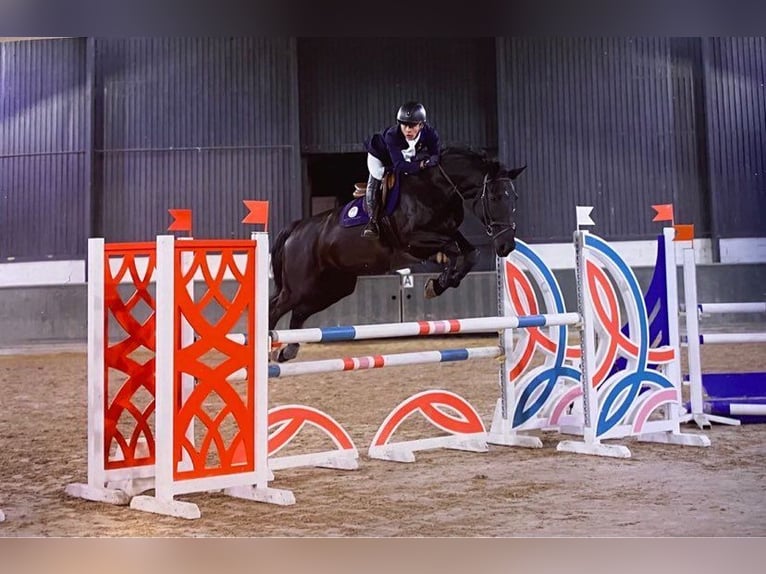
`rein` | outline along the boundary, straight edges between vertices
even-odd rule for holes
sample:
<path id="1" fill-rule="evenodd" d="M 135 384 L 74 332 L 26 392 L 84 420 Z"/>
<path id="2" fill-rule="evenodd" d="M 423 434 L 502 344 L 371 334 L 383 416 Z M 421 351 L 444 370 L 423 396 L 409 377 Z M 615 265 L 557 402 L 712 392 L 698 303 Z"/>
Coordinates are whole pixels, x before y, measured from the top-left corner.
<path id="1" fill-rule="evenodd" d="M 460 197 L 463 202 L 465 202 L 465 198 L 457 186 L 447 174 L 440 163 L 438 165 L 440 171 L 445 178 L 452 187 L 452 191 L 456 192 Z M 485 177 L 485 185 L 486 183 L 486 175 Z"/>
<path id="2" fill-rule="evenodd" d="M 485 174 L 482 187 L 482 191 L 479 198 L 482 203 L 482 208 L 484 219 L 487 223 L 485 229 L 486 234 L 494 240 L 501 235 L 509 231 L 515 231 L 516 227 L 515 220 L 509 224 L 501 222 L 495 222 L 492 218 L 488 203 L 489 199 L 487 192 L 488 183 L 490 182 L 488 174 Z M 439 170 L 452 187 L 452 191 L 458 194 L 463 202 L 467 201 L 459 189 L 440 164 L 438 164 Z M 516 200 L 518 196 L 515 191 L 515 186 L 510 178 L 505 177 L 492 180 L 492 182 L 506 181 L 510 182 Z M 494 227 L 502 227 L 499 232 L 494 232 Z M 514 204 L 514 213 L 515 211 L 515 202 Z"/>

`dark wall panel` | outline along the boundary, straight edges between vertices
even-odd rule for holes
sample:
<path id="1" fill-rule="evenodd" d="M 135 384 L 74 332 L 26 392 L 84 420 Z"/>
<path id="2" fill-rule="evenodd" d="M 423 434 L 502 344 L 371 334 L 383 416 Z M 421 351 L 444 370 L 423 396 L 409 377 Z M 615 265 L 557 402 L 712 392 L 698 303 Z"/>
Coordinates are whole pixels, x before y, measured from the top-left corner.
<path id="1" fill-rule="evenodd" d="M 496 115 L 495 51 L 493 39 L 451 38 L 399 38 L 395 39 L 335 38 L 298 39 L 301 130 L 301 148 L 304 153 L 338 153 L 363 151 L 363 142 L 372 133 L 394 123 L 396 110 L 405 100 L 418 99 L 426 106 L 430 120 L 446 143 L 462 143 L 493 148 L 497 146 Z"/>
<path id="2" fill-rule="evenodd" d="M 518 184 L 523 197 L 519 207 L 519 236 L 538 241 L 569 241 L 575 225 L 575 204 L 595 206 L 596 231 L 611 239 L 645 239 L 656 234 L 658 224 L 652 224 L 651 204 L 672 202 L 688 221 L 701 221 L 702 182 L 698 174 L 699 145 L 694 116 L 695 78 L 700 66 L 694 46 L 665 38 L 649 39 L 498 38 L 498 115 L 500 156 L 509 163 L 530 165 Z"/>
<path id="3" fill-rule="evenodd" d="M 0 263 L 9 260 L 81 259 L 85 256 L 86 235 L 84 231 L 85 211 L 84 207 L 85 171 L 83 154 L 69 153 L 57 155 L 28 155 L 0 160 Z"/>
<path id="4" fill-rule="evenodd" d="M 0 260 L 17 259 L 78 258 L 85 254 L 85 236 L 82 232 L 86 220 L 84 168 L 86 116 L 87 104 L 85 94 L 85 39 L 57 39 L 50 40 L 0 43 Z"/>
<path id="5" fill-rule="evenodd" d="M 717 236 L 730 237 L 766 236 L 766 112 L 766 37 L 754 38 L 720 38 L 704 39 L 706 66 L 706 78 L 705 87 L 710 164 L 711 204 L 714 232 Z"/>
<path id="6" fill-rule="evenodd" d="M 242 199 L 268 199 L 271 203 L 270 229 L 277 229 L 300 215 L 299 165 L 295 45 L 293 40 L 260 38 L 166 39 L 100 39 L 97 54 L 99 108 L 103 114 L 103 129 L 98 142 L 103 177 L 102 232 L 109 240 L 141 240 L 165 231 L 169 221 L 168 208 L 192 208 L 195 237 L 246 237 L 250 228 L 239 223 L 245 213 Z"/>
<path id="7" fill-rule="evenodd" d="M 292 177 L 292 151 L 278 148 L 261 150 L 219 150 L 164 152 L 145 152 L 109 155 L 104 163 L 104 189 L 105 237 L 112 241 L 150 240 L 157 234 L 165 233 L 171 220 L 167 210 L 171 208 L 192 209 L 194 237 L 219 238 L 245 238 L 254 227 L 240 223 L 246 213 L 242 199 L 268 199 L 270 203 L 270 229 L 278 231 L 284 222 L 299 217 L 300 200 L 290 200 L 289 183 Z"/>
<path id="8" fill-rule="evenodd" d="M 694 223 L 698 235 L 709 236 L 711 229 L 709 214 L 709 194 L 704 95 L 704 66 L 702 56 L 702 46 L 700 38 L 673 38 L 670 42 L 672 124 L 671 131 L 673 138 L 673 156 L 675 175 L 673 199 L 676 219 L 678 223 Z"/>

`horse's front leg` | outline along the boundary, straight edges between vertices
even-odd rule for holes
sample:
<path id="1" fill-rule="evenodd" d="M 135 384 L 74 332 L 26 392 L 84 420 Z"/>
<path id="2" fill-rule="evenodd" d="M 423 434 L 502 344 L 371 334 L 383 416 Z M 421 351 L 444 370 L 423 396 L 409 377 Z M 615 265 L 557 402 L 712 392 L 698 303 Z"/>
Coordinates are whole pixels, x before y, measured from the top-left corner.
<path id="1" fill-rule="evenodd" d="M 451 278 L 456 269 L 458 258 L 458 251 L 456 250 L 452 253 L 445 251 L 439 252 L 448 258 L 444 269 L 438 277 L 429 279 L 425 285 L 424 294 L 427 299 L 433 298 L 442 294 L 446 289 L 450 287 Z"/>
<path id="2" fill-rule="evenodd" d="M 475 266 L 479 258 L 479 250 L 474 246 L 459 232 L 454 238 L 453 249 L 446 252 L 448 258 L 448 262 L 446 267 L 436 280 L 430 278 L 425 287 L 425 294 L 426 298 L 432 298 L 440 295 L 449 287 L 458 287 L 462 280 Z"/>
<path id="3" fill-rule="evenodd" d="M 474 268 L 479 259 L 480 253 L 479 249 L 473 245 L 458 231 L 455 239 L 462 258 L 462 264 L 458 266 L 456 265 L 449 277 L 449 287 L 458 287 L 463 278 Z"/>

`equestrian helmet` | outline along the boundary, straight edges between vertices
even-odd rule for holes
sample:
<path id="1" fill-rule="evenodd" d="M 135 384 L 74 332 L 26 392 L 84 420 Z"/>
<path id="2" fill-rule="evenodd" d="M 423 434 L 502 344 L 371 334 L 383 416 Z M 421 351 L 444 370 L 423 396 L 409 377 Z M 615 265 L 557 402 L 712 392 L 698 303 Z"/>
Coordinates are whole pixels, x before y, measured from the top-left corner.
<path id="1" fill-rule="evenodd" d="M 404 104 L 400 107 L 397 113 L 397 122 L 402 123 L 419 123 L 421 122 L 425 123 L 427 118 L 424 106 L 418 102 L 411 101 Z"/>

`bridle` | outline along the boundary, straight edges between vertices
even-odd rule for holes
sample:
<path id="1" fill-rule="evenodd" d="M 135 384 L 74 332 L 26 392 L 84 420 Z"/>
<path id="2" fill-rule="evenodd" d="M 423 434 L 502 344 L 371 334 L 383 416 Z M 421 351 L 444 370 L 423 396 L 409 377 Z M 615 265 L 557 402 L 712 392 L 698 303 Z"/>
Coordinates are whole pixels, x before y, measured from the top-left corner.
<path id="1" fill-rule="evenodd" d="M 484 177 L 481 194 L 478 199 L 480 199 L 482 204 L 482 212 L 484 217 L 486 234 L 493 240 L 505 233 L 509 231 L 515 231 L 516 227 L 515 219 L 510 223 L 498 222 L 493 219 L 489 205 L 489 201 L 488 187 L 490 183 L 504 182 L 507 181 L 510 185 L 514 201 L 513 200 L 512 214 L 516 213 L 516 200 L 518 200 L 518 194 L 511 178 L 505 177 L 490 180 L 488 172 Z M 438 166 L 442 174 L 452 187 L 452 190 L 459 195 L 463 202 L 465 202 L 465 197 L 440 164 Z M 509 195 L 507 190 L 503 193 Z M 496 232 L 495 228 L 501 228 Z"/>
<path id="2" fill-rule="evenodd" d="M 488 184 L 490 181 L 487 174 L 485 174 L 481 195 L 482 207 L 486 226 L 485 231 L 493 240 L 505 233 L 509 231 L 515 231 L 516 227 L 515 219 L 512 219 L 511 223 L 493 221 L 489 206 Z M 493 179 L 491 183 L 504 182 L 509 182 L 513 194 L 512 214 L 515 214 L 518 195 L 512 180 L 507 177 Z M 507 197 L 509 194 L 507 190 L 503 192 Z M 495 231 L 495 227 L 500 227 L 500 231 Z"/>

